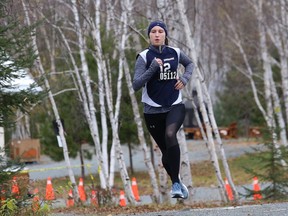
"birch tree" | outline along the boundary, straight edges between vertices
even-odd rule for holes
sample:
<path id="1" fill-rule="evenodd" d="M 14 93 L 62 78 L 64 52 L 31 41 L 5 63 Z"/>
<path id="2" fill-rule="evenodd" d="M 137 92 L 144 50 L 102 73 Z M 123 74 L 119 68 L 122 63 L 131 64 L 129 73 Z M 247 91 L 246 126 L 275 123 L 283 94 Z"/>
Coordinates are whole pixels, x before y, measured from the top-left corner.
<path id="1" fill-rule="evenodd" d="M 275 87 L 275 83 L 272 74 L 272 67 L 270 63 L 269 58 L 266 42 L 266 32 L 264 26 L 264 22 L 262 9 L 263 5 L 263 0 L 255 1 L 254 2 L 253 6 L 255 10 L 258 23 L 259 34 L 260 38 L 260 49 L 261 57 L 263 61 L 264 76 L 265 98 L 267 105 L 267 112 L 269 120 L 269 127 L 272 131 L 274 141 L 274 145 L 277 145 L 277 136 L 275 132 L 274 132 L 276 125 L 274 118 L 274 114 L 273 110 L 278 112 L 275 113 L 277 117 L 280 130 L 280 137 L 283 145 L 287 146 L 287 138 L 285 124 L 283 118 L 280 104 L 278 95 Z"/>
<path id="2" fill-rule="evenodd" d="M 186 139 L 183 129 L 184 128 L 180 128 L 179 132 L 177 133 L 177 137 L 181 151 L 180 173 L 180 177 L 184 183 L 187 187 L 190 195 L 188 201 L 193 199 L 192 193 L 193 195 L 192 179 L 190 163 L 188 155 L 188 151 Z M 168 27 L 175 25 L 180 19 L 177 9 L 177 5 L 172 2 L 168 0 L 156 0 L 156 11 L 151 13 L 153 15 L 151 19 L 155 20 L 160 19 L 166 23 Z M 161 192 L 165 199 L 170 189 L 166 187 L 167 181 L 167 176 L 165 177 L 163 176 L 165 172 L 160 168 L 164 168 L 161 163 L 158 167 L 159 176 Z M 170 28 L 168 36 L 169 40 L 169 46 L 174 40 L 178 42 L 182 40 L 183 36 L 182 34 L 178 34 L 177 28 Z M 167 189 L 166 193 L 163 189 Z M 180 73 L 182 68 L 179 68 Z M 170 40 L 171 37 L 171 42 Z"/>
<path id="3" fill-rule="evenodd" d="M 255 11 L 256 16 L 255 16 L 257 23 L 258 27 L 259 41 L 260 57 L 263 62 L 263 69 L 264 73 L 263 76 L 265 99 L 265 105 L 261 104 L 258 94 L 258 90 L 256 86 L 255 82 L 253 78 L 254 74 L 253 68 L 251 66 L 240 36 L 236 29 L 235 22 L 233 22 L 231 18 L 227 13 L 226 16 L 228 21 L 228 25 L 231 30 L 232 35 L 229 35 L 230 40 L 238 47 L 239 51 L 243 57 L 247 72 L 243 71 L 240 67 L 235 67 L 249 78 L 253 93 L 255 101 L 265 120 L 267 125 L 271 132 L 273 138 L 273 142 L 278 149 L 278 145 L 277 140 L 277 135 L 275 130 L 277 122 L 278 122 L 280 129 L 281 138 L 281 142 L 283 145 L 287 145 L 285 124 L 284 121 L 280 106 L 279 97 L 277 94 L 275 83 L 272 74 L 272 68 L 267 46 L 267 41 L 266 37 L 267 33 L 265 29 L 265 21 L 263 18 L 262 8 L 263 2 L 261 1 L 255 1 L 251 3 L 252 7 Z M 273 118 L 275 113 L 277 117 L 277 121 Z M 267 31 L 271 33 L 271 29 Z"/>
<path id="4" fill-rule="evenodd" d="M 163 165 L 161 158 L 162 158 L 162 154 L 160 149 L 154 140 L 152 136 L 150 136 L 151 141 L 155 155 L 156 160 L 156 168 L 158 172 L 159 178 L 158 176 L 160 184 L 159 185 L 159 192 L 161 193 L 162 197 L 163 203 L 168 203 L 170 200 L 170 195 L 169 190 L 170 188 L 168 182 L 168 176 L 166 171 Z"/>
<path id="5" fill-rule="evenodd" d="M 73 190 L 76 200 L 78 200 L 79 196 L 79 195 L 74 174 L 72 169 L 71 164 L 69 157 L 69 152 L 68 150 L 63 127 L 60 117 L 59 112 L 52 93 L 50 90 L 50 85 L 48 79 L 46 78 L 45 71 L 40 58 L 39 54 L 39 50 L 36 41 L 36 35 L 34 34 L 35 35 L 31 35 L 32 42 L 37 57 L 35 61 L 35 65 L 39 72 L 44 78 L 44 83 L 46 88 L 48 92 L 48 96 L 54 113 L 57 124 L 59 128 L 59 133 L 60 137 L 63 147 L 63 153 L 68 171 L 69 177 L 72 184 Z M 22 3 L 25 14 L 25 20 L 30 27 L 31 23 L 30 18 L 28 12 L 29 11 L 28 7 L 25 2 L 25 0 L 22 0 Z"/>
<path id="6" fill-rule="evenodd" d="M 160 202 L 160 197 L 159 190 L 157 182 L 157 180 L 154 168 L 150 158 L 148 149 L 144 135 L 144 132 L 142 123 L 140 117 L 139 109 L 138 105 L 132 86 L 132 84 L 128 61 L 125 55 L 125 51 L 127 44 L 128 28 L 134 24 L 132 21 L 128 22 L 129 21 L 124 19 L 122 22 L 123 22 L 123 28 L 125 28 L 124 32 L 127 36 L 122 36 L 122 46 L 119 47 L 120 56 L 123 58 L 123 62 L 122 66 L 124 71 L 126 83 L 128 87 L 130 99 L 131 99 L 133 113 L 134 117 L 137 127 L 138 138 L 143 152 L 145 164 L 147 167 L 153 189 L 153 200 L 158 203 Z M 127 12 L 125 12 L 125 14 L 127 13 L 127 17 L 130 17 L 132 12 L 133 6 L 132 8 L 133 4 L 134 1 L 126 0 L 124 5 L 122 2 L 122 9 Z"/>
<path id="7" fill-rule="evenodd" d="M 37 68 L 43 76 L 48 73 L 43 68 L 49 68 L 53 74 L 57 69 L 55 62 L 57 53 L 55 48 L 54 39 L 65 48 L 61 51 L 68 57 L 60 62 L 67 65 L 74 72 L 70 74 L 78 93 L 96 150 L 97 165 L 99 166 L 101 188 L 111 188 L 114 183 L 115 164 L 119 164 L 121 177 L 129 200 L 132 204 L 134 199 L 131 192 L 130 179 L 127 172 L 118 132 L 123 80 L 124 75 L 128 87 L 138 134 L 139 140 L 153 188 L 153 199 L 158 202 L 160 194 L 153 165 L 149 156 L 137 102 L 131 87 L 131 75 L 129 60 L 125 53 L 129 49 L 137 50 L 134 40 L 140 41 L 143 36 L 134 26 L 144 19 L 133 12 L 134 7 L 140 8 L 140 13 L 149 19 L 163 19 L 171 30 L 169 34 L 172 44 L 178 44 L 188 51 L 196 66 L 192 80 L 183 91 L 183 95 L 193 104 L 197 121 L 199 125 L 214 168 L 222 199 L 227 200 L 216 149 L 219 149 L 225 174 L 233 190 L 234 195 L 238 200 L 238 195 L 231 176 L 224 149 L 212 108 L 211 93 L 211 87 L 213 75 L 218 76 L 224 71 L 218 63 L 220 57 L 216 50 L 222 46 L 221 54 L 225 60 L 224 64 L 228 64 L 235 68 L 246 76 L 250 83 L 255 101 L 268 126 L 273 132 L 274 142 L 276 146 L 278 138 L 274 128 L 280 128 L 280 136 L 281 144 L 287 146 L 288 99 L 287 68 L 288 45 L 287 40 L 287 1 L 283 0 L 255 1 L 245 1 L 237 14 L 223 13 L 223 6 L 220 16 L 224 14 L 226 19 L 215 19 L 216 13 L 210 13 L 209 7 L 217 4 L 209 2 L 176 0 L 176 2 L 168 0 L 158 0 L 149 4 L 130 0 L 117 1 L 86 0 L 82 1 L 70 0 L 72 1 L 55 1 L 58 7 L 52 8 L 51 17 L 44 16 L 45 9 L 39 7 L 37 11 L 53 29 L 52 33 L 47 34 L 43 28 L 39 32 L 43 37 L 43 46 L 49 53 L 43 52 L 33 35 L 33 42 L 40 56 L 47 56 L 50 65 L 44 63 L 39 56 L 36 62 Z M 250 54 L 246 47 L 251 48 L 246 39 L 250 32 L 233 19 L 237 16 L 245 21 L 240 12 L 243 8 L 250 15 L 249 19 L 256 27 L 252 32 L 255 37 L 253 43 L 256 47 L 258 60 L 261 70 L 252 64 Z M 192 195 L 193 186 L 186 141 L 182 129 L 178 134 L 182 155 L 182 165 L 181 174 Z M 113 52 L 106 53 L 103 42 L 113 35 L 115 45 Z M 260 74 L 264 86 L 265 102 L 261 101 L 260 89 L 255 82 L 255 77 Z M 196 104 L 191 94 L 195 88 L 204 122 L 200 122 Z M 161 195 L 166 196 L 163 189 L 167 190 L 167 178 L 159 172 Z M 52 100 L 55 95 L 50 91 L 48 95 L 51 102 L 54 115 L 59 123 L 60 119 L 56 105 Z M 280 69 L 281 79 L 281 92 L 277 81 L 273 76 L 273 69 L 276 65 Z M 92 55 L 98 68 L 94 72 L 89 68 L 87 54 Z M 222 38 L 228 39 L 237 50 L 230 50 L 221 43 Z M 236 51 L 242 58 L 240 64 L 228 60 Z M 276 48 L 279 55 L 279 59 L 270 51 Z M 108 150 L 110 135 L 112 138 L 112 149 Z M 219 39 L 217 33 L 225 30 L 225 34 Z M 46 76 L 45 86 L 50 90 L 50 84 Z M 65 146 L 63 153 L 68 157 L 68 150 Z M 194 12 L 188 14 L 187 9 L 195 8 Z M 221 24 L 228 24 L 228 29 L 221 28 Z M 117 58 L 117 70 L 112 62 Z M 105 28 L 106 32 L 101 35 L 101 28 Z M 22 0 L 23 7 L 27 7 L 27 3 Z M 218 26 L 217 31 L 210 26 L 214 25 Z M 111 123 L 112 130 L 111 135 L 108 127 Z M 92 89 L 90 85 L 95 85 L 97 90 Z M 61 139 L 65 140 L 65 136 L 61 133 Z M 96 117 L 97 112 L 100 116 L 99 121 Z M 98 77 L 96 82 L 91 78 Z M 139 34 L 137 38 L 133 33 Z M 30 15 L 34 16 L 31 9 Z M 27 21 L 30 16 L 26 15 Z M 237 4 L 236 0 L 232 5 Z"/>
<path id="8" fill-rule="evenodd" d="M 93 139 L 95 145 L 99 145 L 99 135 L 98 130 L 94 125 L 92 122 L 94 118 L 90 115 L 95 115 L 95 113 L 89 110 L 89 106 L 88 97 L 86 93 L 85 87 L 83 84 L 81 73 L 79 69 L 75 58 L 73 54 L 73 51 L 68 41 L 70 40 L 66 38 L 66 37 L 61 28 L 61 27 L 55 25 L 48 20 L 46 19 L 47 22 L 55 28 L 60 35 L 60 37 L 62 40 L 67 50 L 68 54 L 69 57 L 72 64 L 73 73 L 72 76 L 74 84 L 78 90 L 78 94 L 79 100 L 83 108 L 84 112 L 84 114 L 88 123 L 89 129 L 90 127 L 91 136 Z M 99 172 L 100 178 L 100 184 L 102 188 L 106 188 L 106 179 L 101 171 L 101 167 L 98 172 Z M 101 151 L 98 155 L 96 152 L 97 158 L 96 156 L 97 160 L 98 167 L 100 167 L 101 161 Z M 105 138 L 105 136 L 103 136 L 103 141 Z M 105 159 L 102 159 L 102 164 L 104 160 Z"/>
<path id="9" fill-rule="evenodd" d="M 238 199 L 238 193 L 232 179 L 229 168 L 226 158 L 223 146 L 217 127 L 213 112 L 211 100 L 206 86 L 203 79 L 200 69 L 196 65 L 195 71 L 196 75 L 195 80 L 195 84 L 198 96 L 200 107 L 201 113 L 203 117 L 205 127 L 206 135 L 203 134 L 203 137 L 207 136 L 208 144 L 212 156 L 211 160 L 213 164 L 218 182 L 221 196 L 223 200 L 227 202 L 228 198 L 225 189 L 224 182 L 222 178 L 219 165 L 212 133 L 212 128 L 215 135 L 220 151 L 224 168 L 225 173 L 230 184 L 236 200 Z M 198 57 L 195 51 L 196 49 L 194 41 L 192 39 L 192 34 L 187 17 L 183 11 L 185 12 L 184 1 L 180 0 L 177 3 L 179 11 L 183 12 L 180 15 L 184 27 L 183 28 L 185 33 L 188 46 L 190 49 L 190 55 L 192 56 L 193 62 L 197 64 Z M 206 105 L 208 109 L 208 113 L 207 113 L 206 109 Z M 200 125 L 202 123 L 197 123 Z M 205 99 L 202 97 L 205 96 Z M 209 118 L 208 116 L 209 112 Z"/>
<path id="10" fill-rule="evenodd" d="M 101 0 L 96 0 L 94 3 L 94 8 L 96 13 L 95 15 L 95 19 L 92 23 L 92 35 L 94 42 L 96 53 L 96 60 L 98 67 L 98 74 L 101 73 L 103 77 L 105 94 L 105 98 L 107 105 L 108 110 L 108 114 L 113 133 L 112 134 L 113 142 L 111 146 L 115 145 L 116 155 L 118 162 L 121 176 L 127 196 L 128 200 L 133 204 L 135 204 L 135 200 L 133 195 L 129 177 L 127 171 L 123 156 L 123 152 L 122 151 L 118 133 L 118 118 L 120 106 L 121 94 L 121 85 L 123 73 L 121 67 L 118 76 L 118 90 L 117 92 L 118 94 L 115 107 L 115 112 L 114 114 L 111 86 L 111 81 L 105 61 L 102 56 L 104 57 L 101 43 L 100 28 L 100 12 L 99 8 Z M 125 20 L 128 17 L 124 17 Z M 112 150 L 115 148 L 112 146 Z"/>
<path id="11" fill-rule="evenodd" d="M 273 56 L 269 56 L 278 67 L 280 67 L 282 87 L 284 108 L 283 115 L 286 116 L 286 127 L 288 124 L 288 50 L 287 52 L 288 44 L 286 39 L 287 29 L 286 27 L 288 23 L 287 2 L 282 0 L 280 1 L 271 1 L 272 20 L 271 25 L 267 24 L 266 19 L 270 19 L 271 15 L 265 19 L 266 26 L 266 30 L 269 37 L 277 49 L 279 53 L 279 61 Z M 274 112 L 282 112 L 279 108 Z M 281 138 L 282 142 L 285 139 Z M 283 126 L 280 127 L 283 129 Z"/>
<path id="12" fill-rule="evenodd" d="M 94 145 L 95 143 L 96 154 L 99 163 L 98 165 L 100 169 L 99 168 L 99 173 L 101 181 L 101 186 L 102 188 L 106 188 L 106 183 L 108 178 L 107 174 L 107 170 L 104 167 L 104 162 L 102 156 L 102 152 L 100 144 L 98 128 L 97 123 L 96 114 L 95 116 L 96 111 L 94 103 L 93 95 L 90 83 L 90 78 L 88 66 L 87 61 L 85 56 L 85 52 L 86 42 L 82 32 L 83 32 L 81 28 L 80 23 L 79 16 L 77 8 L 76 0 L 72 0 L 72 4 L 73 12 L 75 20 L 75 25 L 77 37 L 78 38 L 80 57 L 81 59 L 82 75 L 84 79 L 85 87 L 85 89 L 87 93 L 88 104 L 91 121 L 92 122 L 90 122 L 93 135 Z"/>
<path id="13" fill-rule="evenodd" d="M 18 109 L 16 112 L 16 117 L 17 121 L 15 123 L 15 131 L 13 131 L 12 135 L 12 139 L 24 139 L 31 138 L 30 125 L 30 119 L 29 115 L 25 114 L 24 114 Z"/>

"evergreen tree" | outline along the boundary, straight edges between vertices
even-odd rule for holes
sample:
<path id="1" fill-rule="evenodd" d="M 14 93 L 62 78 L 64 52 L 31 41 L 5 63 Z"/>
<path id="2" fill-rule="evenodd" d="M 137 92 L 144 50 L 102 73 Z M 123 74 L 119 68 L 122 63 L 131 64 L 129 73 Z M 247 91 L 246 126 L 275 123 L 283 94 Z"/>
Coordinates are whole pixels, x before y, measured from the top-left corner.
<path id="1" fill-rule="evenodd" d="M 265 142 L 263 147 L 259 148 L 254 148 L 255 153 L 248 153 L 253 157 L 255 161 L 258 165 L 256 170 L 251 169 L 247 167 L 244 168 L 246 172 L 253 176 L 257 176 L 260 181 L 265 183 L 265 185 L 259 192 L 264 199 L 273 200 L 282 200 L 288 198 L 288 184 L 287 167 L 283 166 L 283 162 L 288 163 L 288 151 L 286 147 L 282 146 L 276 148 L 272 141 L 272 137 L 264 137 Z M 246 191 L 246 197 L 254 196 L 255 190 L 244 187 Z M 266 132 L 268 133 L 263 133 L 267 136 L 272 133 Z"/>
<path id="2" fill-rule="evenodd" d="M 32 103 L 38 100 L 32 88 L 20 91 L 11 85 L 11 80 L 25 76 L 25 69 L 28 69 L 32 67 L 35 57 L 32 47 L 29 44 L 29 36 L 32 30 L 31 28 L 21 26 L 19 18 L 15 17 L 15 13 L 12 13 L 11 8 L 11 2 L 7 0 L 2 0 L 0 4 L 0 105 L 0 127 L 12 116 L 16 109 L 19 109 L 23 112 L 27 112 L 27 108 Z"/>
<path id="3" fill-rule="evenodd" d="M 13 12 L 13 1 L 5 0 L 1 0 L 0 5 L 0 126 L 11 126 L 12 120 L 11 120 L 16 110 L 20 110 L 24 113 L 28 113 L 28 108 L 39 99 L 38 94 L 34 90 L 33 86 L 27 89 L 21 90 L 12 85 L 12 81 L 20 78 L 26 76 L 26 70 L 31 69 L 34 63 L 35 56 L 29 40 L 32 28 L 24 27 L 20 22 L 20 17 L 17 17 L 17 14 Z M 29 198 L 28 189 L 28 185 L 29 177 L 21 171 L 23 170 L 24 164 L 17 161 L 6 158 L 5 153 L 7 154 L 6 149 L 0 149 L 0 193 L 1 197 L 0 210 L 0 215 L 12 215 L 25 214 L 26 212 L 27 199 Z M 12 188 L 14 176 L 19 188 L 19 193 L 14 193 Z"/>

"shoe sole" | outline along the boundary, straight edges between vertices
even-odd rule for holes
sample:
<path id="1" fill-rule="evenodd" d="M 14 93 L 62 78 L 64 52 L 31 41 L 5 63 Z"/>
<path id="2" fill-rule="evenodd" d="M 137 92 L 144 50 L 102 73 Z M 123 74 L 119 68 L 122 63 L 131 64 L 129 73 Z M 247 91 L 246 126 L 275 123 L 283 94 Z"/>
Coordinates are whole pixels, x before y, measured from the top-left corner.
<path id="1" fill-rule="evenodd" d="M 179 194 L 175 194 L 170 196 L 172 197 L 170 198 L 182 198 L 183 200 L 184 196 Z"/>

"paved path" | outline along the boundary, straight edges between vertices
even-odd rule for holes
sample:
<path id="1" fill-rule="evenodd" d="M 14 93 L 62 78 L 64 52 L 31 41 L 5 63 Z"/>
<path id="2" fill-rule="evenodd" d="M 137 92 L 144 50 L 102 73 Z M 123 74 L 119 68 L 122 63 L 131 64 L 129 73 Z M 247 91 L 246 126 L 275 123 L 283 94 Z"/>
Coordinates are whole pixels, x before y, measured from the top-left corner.
<path id="1" fill-rule="evenodd" d="M 173 211 L 159 212 L 140 214 L 134 214 L 132 215 L 139 216 L 287 216 L 288 214 L 288 203 L 281 203 L 279 204 L 266 204 L 262 205 L 242 206 L 230 207 L 220 208 L 216 208 L 194 209 L 188 209 L 180 211 Z"/>
<path id="2" fill-rule="evenodd" d="M 193 209 L 188 208 L 184 210 L 178 211 L 169 211 L 153 212 L 149 212 L 142 214 L 134 214 L 136 213 L 128 214 L 118 214 L 118 216 L 288 216 L 288 203 L 278 203 L 276 204 L 269 204 L 255 205 L 239 206 L 233 207 L 215 208 Z M 56 214 L 51 214 L 51 216 L 82 216 L 78 214 L 68 213 L 70 214 L 64 213 L 58 213 Z M 91 216 L 96 214 L 85 214 L 85 216 Z"/>

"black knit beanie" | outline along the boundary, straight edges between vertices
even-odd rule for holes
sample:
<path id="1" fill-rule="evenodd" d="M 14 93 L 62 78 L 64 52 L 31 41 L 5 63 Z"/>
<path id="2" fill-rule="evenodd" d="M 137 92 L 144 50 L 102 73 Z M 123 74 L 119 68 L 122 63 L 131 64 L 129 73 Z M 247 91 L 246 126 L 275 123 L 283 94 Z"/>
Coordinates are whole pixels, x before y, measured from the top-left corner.
<path id="1" fill-rule="evenodd" d="M 166 36 L 167 37 L 168 35 L 167 28 L 164 22 L 158 20 L 156 21 L 151 22 L 149 26 L 147 31 L 148 35 L 148 37 L 150 33 L 152 28 L 156 26 L 158 26 L 164 29 Z"/>

